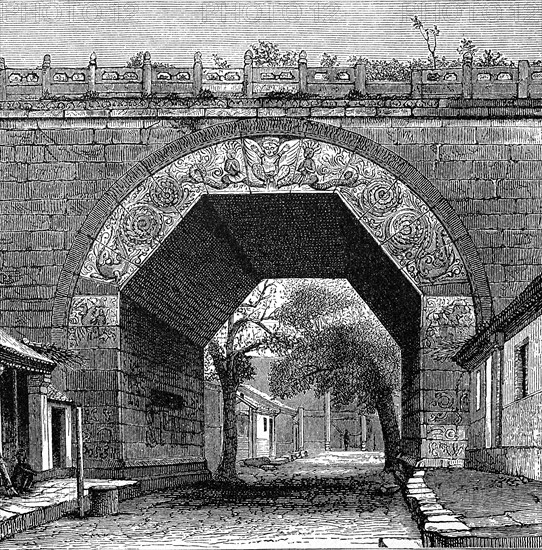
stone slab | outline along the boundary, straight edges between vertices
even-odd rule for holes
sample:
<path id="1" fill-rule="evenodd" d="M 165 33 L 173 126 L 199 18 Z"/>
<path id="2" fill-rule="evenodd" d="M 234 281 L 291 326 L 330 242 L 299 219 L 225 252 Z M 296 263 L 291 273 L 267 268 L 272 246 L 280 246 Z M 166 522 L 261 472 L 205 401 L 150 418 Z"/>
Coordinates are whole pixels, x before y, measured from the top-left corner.
<path id="1" fill-rule="evenodd" d="M 394 538 L 379 538 L 379 547 L 394 548 L 404 549 L 411 548 L 422 548 L 423 546 L 421 540 L 414 539 Z"/>
<path id="2" fill-rule="evenodd" d="M 464 524 L 460 522 L 454 521 L 448 522 L 427 522 L 424 526 L 424 530 L 429 531 L 470 531 L 469 527 Z"/>
<path id="3" fill-rule="evenodd" d="M 469 517 L 464 519 L 464 523 L 470 528 L 481 528 L 498 527 L 519 526 L 518 522 L 506 515 L 498 515 L 500 516 Z"/>

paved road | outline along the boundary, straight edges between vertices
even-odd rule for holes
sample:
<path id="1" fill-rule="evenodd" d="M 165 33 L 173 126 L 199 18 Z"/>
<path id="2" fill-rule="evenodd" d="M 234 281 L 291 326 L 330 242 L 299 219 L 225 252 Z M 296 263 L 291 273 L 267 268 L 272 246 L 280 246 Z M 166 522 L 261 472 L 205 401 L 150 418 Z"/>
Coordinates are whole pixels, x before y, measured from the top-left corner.
<path id="1" fill-rule="evenodd" d="M 0 548 L 94 549 L 131 548 L 137 549 L 176 548 L 367 548 L 377 546 L 379 537 L 419 539 L 419 535 L 400 494 L 388 495 L 382 493 L 382 484 L 391 481 L 380 474 L 382 464 L 378 459 L 359 452 L 336 452 L 303 459 L 281 466 L 276 471 L 266 472 L 255 468 L 245 469 L 242 474 L 248 485 L 235 489 L 203 487 L 189 490 L 171 490 L 121 503 L 119 515 L 106 518 L 64 519 L 19 535 L 0 544 Z"/>

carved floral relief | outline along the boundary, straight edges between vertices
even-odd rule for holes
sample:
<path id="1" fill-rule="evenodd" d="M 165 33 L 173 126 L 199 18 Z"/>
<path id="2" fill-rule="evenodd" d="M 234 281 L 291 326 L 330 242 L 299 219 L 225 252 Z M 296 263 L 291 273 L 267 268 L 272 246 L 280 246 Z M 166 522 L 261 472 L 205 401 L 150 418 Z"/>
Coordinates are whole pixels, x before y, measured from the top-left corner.
<path id="1" fill-rule="evenodd" d="M 337 192 L 357 218 L 405 274 L 418 286 L 453 281 L 467 281 L 465 270 L 457 249 L 442 226 L 424 202 L 391 174 L 366 158 L 337 146 L 311 139 L 294 139 L 270 135 L 262 137 L 231 139 L 188 154 L 147 179 L 127 196 L 104 224 L 85 261 L 81 273 L 83 277 L 124 284 L 176 227 L 201 196 L 206 193 L 305 192 Z"/>

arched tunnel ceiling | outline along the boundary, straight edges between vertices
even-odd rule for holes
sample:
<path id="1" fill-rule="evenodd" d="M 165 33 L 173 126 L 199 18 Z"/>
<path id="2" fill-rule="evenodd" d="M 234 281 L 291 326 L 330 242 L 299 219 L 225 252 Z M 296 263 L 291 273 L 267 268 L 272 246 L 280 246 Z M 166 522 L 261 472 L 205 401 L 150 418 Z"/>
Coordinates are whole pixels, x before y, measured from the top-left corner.
<path id="1" fill-rule="evenodd" d="M 382 250 L 336 194 L 315 195 L 311 194 L 259 194 L 254 195 L 210 195 L 203 197 L 144 265 L 128 281 L 121 294 L 137 302 L 150 312 L 165 320 L 197 343 L 205 344 L 223 324 L 229 315 L 263 278 L 347 278 L 403 348 L 418 341 L 420 298 L 413 286 Z"/>

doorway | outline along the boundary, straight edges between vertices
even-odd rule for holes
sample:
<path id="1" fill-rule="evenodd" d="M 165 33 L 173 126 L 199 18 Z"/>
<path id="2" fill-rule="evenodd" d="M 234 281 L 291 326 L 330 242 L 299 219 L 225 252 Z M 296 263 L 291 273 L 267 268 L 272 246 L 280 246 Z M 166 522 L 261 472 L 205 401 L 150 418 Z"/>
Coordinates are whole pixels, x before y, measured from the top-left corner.
<path id="1" fill-rule="evenodd" d="M 50 435 L 49 456 L 49 468 L 62 469 L 60 468 L 72 467 L 71 450 L 72 443 L 71 438 L 71 409 L 65 406 L 54 404 L 49 404 L 49 431 Z"/>

